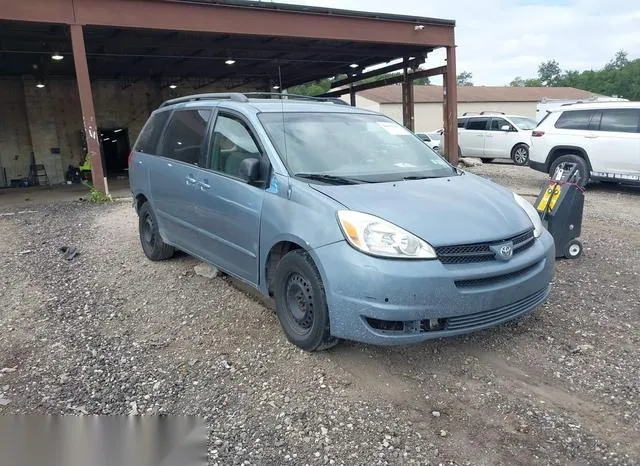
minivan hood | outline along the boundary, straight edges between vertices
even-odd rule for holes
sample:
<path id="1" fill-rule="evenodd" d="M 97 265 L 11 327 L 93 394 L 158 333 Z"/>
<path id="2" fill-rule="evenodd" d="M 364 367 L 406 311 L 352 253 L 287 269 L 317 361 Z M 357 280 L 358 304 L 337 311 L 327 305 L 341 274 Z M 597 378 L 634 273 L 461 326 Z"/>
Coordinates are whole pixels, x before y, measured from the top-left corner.
<path id="1" fill-rule="evenodd" d="M 373 215 L 388 221 L 420 237 L 433 246 L 461 244 L 499 240 L 514 236 L 532 227 L 529 217 L 516 203 L 511 192 L 496 184 L 466 172 L 463 176 L 393 182 L 350 185 L 330 185 L 310 184 L 312 188 L 328 196 L 349 209 Z"/>

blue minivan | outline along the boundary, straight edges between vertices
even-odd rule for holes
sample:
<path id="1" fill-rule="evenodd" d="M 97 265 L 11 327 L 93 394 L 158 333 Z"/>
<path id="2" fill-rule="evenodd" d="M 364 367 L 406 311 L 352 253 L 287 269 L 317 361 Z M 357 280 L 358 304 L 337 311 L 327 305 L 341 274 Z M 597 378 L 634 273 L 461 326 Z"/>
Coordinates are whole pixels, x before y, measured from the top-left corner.
<path id="1" fill-rule="evenodd" d="M 326 349 L 343 339 L 382 345 L 411 344 L 429 339 L 458 335 L 496 325 L 518 317 L 541 305 L 547 299 L 554 272 L 554 243 L 531 204 L 514 193 L 487 180 L 453 167 L 404 127 L 384 115 L 320 99 L 232 93 L 196 95 L 167 101 L 152 113 L 135 144 L 129 163 L 131 188 L 139 221 L 140 244 L 150 260 L 169 259 L 177 248 L 208 263 L 274 298 L 278 318 L 289 341 L 307 351 Z"/>

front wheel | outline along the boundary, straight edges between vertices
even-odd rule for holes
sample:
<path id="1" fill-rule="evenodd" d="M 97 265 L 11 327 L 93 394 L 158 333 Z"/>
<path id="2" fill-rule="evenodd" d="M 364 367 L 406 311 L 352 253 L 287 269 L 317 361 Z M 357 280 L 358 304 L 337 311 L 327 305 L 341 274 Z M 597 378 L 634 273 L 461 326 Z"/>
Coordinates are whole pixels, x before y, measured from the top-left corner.
<path id="1" fill-rule="evenodd" d="M 522 166 L 526 165 L 529 160 L 529 148 L 524 144 L 517 144 L 512 150 L 511 157 L 515 165 Z"/>
<path id="2" fill-rule="evenodd" d="M 339 341 L 330 335 L 329 317 L 324 288 L 320 275 L 309 254 L 301 250 L 294 250 L 285 255 L 277 265 L 274 278 L 274 296 L 277 315 L 288 341 L 306 351 L 318 351 L 330 348 Z"/>

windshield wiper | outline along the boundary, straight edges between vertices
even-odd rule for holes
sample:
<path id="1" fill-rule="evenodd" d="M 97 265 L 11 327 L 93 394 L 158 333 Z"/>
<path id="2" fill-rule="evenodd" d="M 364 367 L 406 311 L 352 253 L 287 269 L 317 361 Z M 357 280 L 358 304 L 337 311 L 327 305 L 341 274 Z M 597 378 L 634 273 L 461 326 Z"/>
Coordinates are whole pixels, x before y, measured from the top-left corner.
<path id="1" fill-rule="evenodd" d="M 353 178 L 343 177 L 327 174 L 301 173 L 297 173 L 293 176 L 297 177 L 318 181 L 335 184 L 342 184 L 346 185 L 357 184 L 366 182 L 366 181 Z"/>

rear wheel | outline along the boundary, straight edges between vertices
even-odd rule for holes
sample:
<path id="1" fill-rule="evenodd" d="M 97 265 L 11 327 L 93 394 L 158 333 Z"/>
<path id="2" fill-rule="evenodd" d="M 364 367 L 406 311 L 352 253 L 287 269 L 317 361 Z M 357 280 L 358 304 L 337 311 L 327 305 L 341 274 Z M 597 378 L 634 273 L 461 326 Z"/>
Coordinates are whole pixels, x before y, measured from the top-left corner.
<path id="1" fill-rule="evenodd" d="M 139 209 L 139 234 L 142 247 L 146 257 L 153 261 L 158 261 L 167 259 L 172 257 L 175 252 L 175 248 L 165 243 L 160 236 L 155 215 L 149 203 L 145 202 Z"/>
<path id="2" fill-rule="evenodd" d="M 585 160 L 581 157 L 577 155 L 573 154 L 569 154 L 558 157 L 551 165 L 549 170 L 549 174 L 552 178 L 558 166 L 563 163 L 567 162 L 576 164 L 578 173 L 578 179 L 577 184 L 583 187 L 589 183 L 589 169 L 587 164 Z"/>
<path id="3" fill-rule="evenodd" d="M 329 315 L 324 288 L 320 275 L 310 256 L 305 251 L 295 250 L 286 254 L 280 261 L 276 267 L 274 279 L 274 296 L 277 315 L 288 341 L 306 351 L 318 351 L 330 348 L 339 341 L 330 335 Z"/>
<path id="4" fill-rule="evenodd" d="M 512 148 L 511 157 L 514 163 L 519 166 L 523 166 L 527 164 L 529 160 L 529 148 L 524 144 L 518 144 Z"/>

